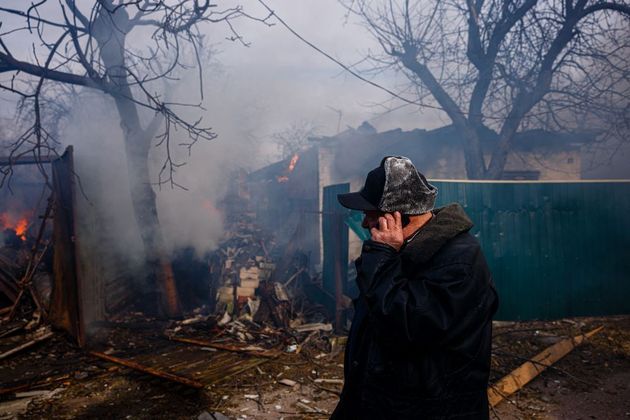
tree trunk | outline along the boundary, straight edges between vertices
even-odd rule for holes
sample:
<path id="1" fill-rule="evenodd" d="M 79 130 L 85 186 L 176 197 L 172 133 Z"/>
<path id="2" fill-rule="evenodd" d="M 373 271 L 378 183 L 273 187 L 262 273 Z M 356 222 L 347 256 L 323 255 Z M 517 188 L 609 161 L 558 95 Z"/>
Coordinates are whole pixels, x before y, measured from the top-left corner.
<path id="1" fill-rule="evenodd" d="M 486 175 L 486 168 L 478 132 L 472 127 L 468 126 L 464 128 L 462 135 L 464 140 L 464 151 L 466 171 L 468 179 L 484 179 Z"/>
<path id="2" fill-rule="evenodd" d="M 469 179 L 483 179 L 485 175 L 485 164 L 478 134 L 475 129 L 466 118 L 464 114 L 456 103 L 443 88 L 427 66 L 417 61 L 417 51 L 411 47 L 408 50 L 405 46 L 405 51 L 400 57 L 403 65 L 417 76 L 424 83 L 438 103 L 450 118 L 454 126 L 463 138 L 464 142 L 464 151 L 466 172 Z"/>
<path id="3" fill-rule="evenodd" d="M 156 195 L 151 185 L 148 161 L 152 138 L 152 134 L 142 129 L 137 107 L 133 100 L 133 94 L 129 86 L 124 57 L 128 18 L 125 8 L 118 8 L 115 13 L 103 12 L 96 21 L 92 32 L 99 46 L 102 61 L 106 68 L 108 76 L 115 86 L 115 90 L 109 93 L 114 99 L 121 122 L 124 138 L 132 203 L 136 220 L 144 246 L 149 270 L 149 287 L 155 285 L 161 296 L 159 304 L 168 317 L 180 314 L 179 303 L 170 260 L 166 254 L 157 212 Z"/>

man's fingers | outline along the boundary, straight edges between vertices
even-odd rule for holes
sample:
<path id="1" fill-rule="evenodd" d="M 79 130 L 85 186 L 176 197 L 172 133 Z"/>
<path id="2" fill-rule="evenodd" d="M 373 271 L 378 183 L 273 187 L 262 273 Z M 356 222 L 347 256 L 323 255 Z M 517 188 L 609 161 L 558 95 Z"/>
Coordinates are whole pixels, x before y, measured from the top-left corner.
<path id="1" fill-rule="evenodd" d="M 390 213 L 385 214 L 387 221 L 388 228 L 391 230 L 402 230 L 402 220 L 400 212 L 397 211 L 392 214 Z"/>
<path id="2" fill-rule="evenodd" d="M 393 213 L 386 213 L 379 217 L 378 216 L 377 222 L 378 226 L 374 226 L 370 229 L 371 239 L 374 241 L 386 244 L 399 251 L 404 241 L 402 225 L 402 217 L 400 212 L 395 212 Z"/>
<path id="3" fill-rule="evenodd" d="M 378 221 L 379 223 L 379 230 L 384 231 L 388 229 L 388 223 L 386 217 L 379 217 Z"/>
<path id="4" fill-rule="evenodd" d="M 370 229 L 371 239 L 374 240 L 378 238 L 380 239 L 380 231 L 376 228 L 372 228 Z"/>

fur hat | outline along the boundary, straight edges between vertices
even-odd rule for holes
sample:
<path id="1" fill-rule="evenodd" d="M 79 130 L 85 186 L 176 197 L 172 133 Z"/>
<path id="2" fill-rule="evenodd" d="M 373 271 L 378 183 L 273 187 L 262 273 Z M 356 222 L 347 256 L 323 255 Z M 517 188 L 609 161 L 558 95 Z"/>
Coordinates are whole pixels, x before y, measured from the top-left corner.
<path id="1" fill-rule="evenodd" d="M 422 214 L 433 210 L 437 193 L 437 188 L 430 184 L 422 174 L 418 172 L 409 158 L 398 156 L 389 156 L 384 158 L 379 166 L 368 173 L 364 187 L 358 192 L 337 195 L 341 205 L 347 208 L 364 211 L 375 210 L 391 213 L 399 210 L 400 214 L 412 215 Z"/>

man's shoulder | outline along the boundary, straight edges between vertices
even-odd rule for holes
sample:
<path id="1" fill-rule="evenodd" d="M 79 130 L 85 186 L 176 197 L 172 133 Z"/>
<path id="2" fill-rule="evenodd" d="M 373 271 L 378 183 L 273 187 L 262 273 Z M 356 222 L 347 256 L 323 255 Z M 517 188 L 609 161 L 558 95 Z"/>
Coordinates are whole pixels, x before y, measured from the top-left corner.
<path id="1" fill-rule="evenodd" d="M 474 236 L 468 232 L 463 232 L 455 236 L 445 243 L 437 253 L 432 257 L 431 265 L 438 266 L 453 264 L 465 264 L 472 265 L 476 263 L 480 255 L 483 255 L 479 241 Z"/>

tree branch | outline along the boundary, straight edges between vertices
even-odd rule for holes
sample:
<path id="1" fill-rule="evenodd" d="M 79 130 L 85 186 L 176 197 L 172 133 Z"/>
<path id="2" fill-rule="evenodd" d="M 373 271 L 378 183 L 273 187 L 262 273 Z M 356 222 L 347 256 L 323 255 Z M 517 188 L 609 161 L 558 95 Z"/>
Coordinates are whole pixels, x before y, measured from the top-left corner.
<path id="1" fill-rule="evenodd" d="M 47 69 L 43 67 L 15 59 L 11 55 L 0 52 L 0 73 L 9 72 L 23 72 L 34 76 L 41 77 L 60 82 L 74 85 L 83 86 L 100 89 L 107 92 L 106 82 L 100 78 L 95 80 L 86 76 L 82 76 L 71 73 Z"/>
<path id="2" fill-rule="evenodd" d="M 400 58 L 403 65 L 420 79 L 425 86 L 429 89 L 436 100 L 454 123 L 461 128 L 467 127 L 467 123 L 465 115 L 456 103 L 440 84 L 427 66 L 418 62 L 416 49 L 410 45 L 405 45 L 403 53 L 393 52 Z"/>

